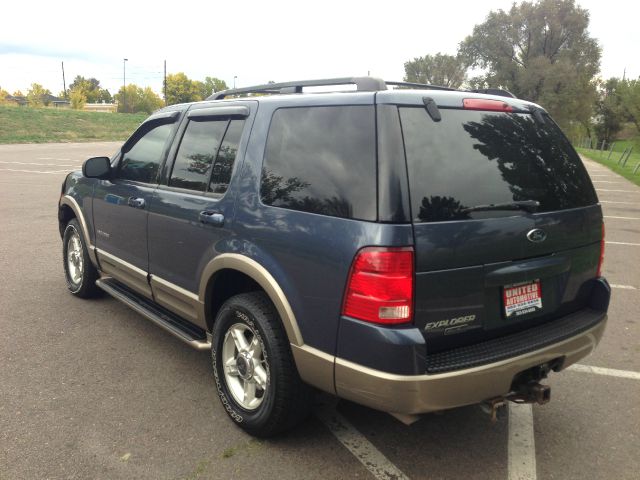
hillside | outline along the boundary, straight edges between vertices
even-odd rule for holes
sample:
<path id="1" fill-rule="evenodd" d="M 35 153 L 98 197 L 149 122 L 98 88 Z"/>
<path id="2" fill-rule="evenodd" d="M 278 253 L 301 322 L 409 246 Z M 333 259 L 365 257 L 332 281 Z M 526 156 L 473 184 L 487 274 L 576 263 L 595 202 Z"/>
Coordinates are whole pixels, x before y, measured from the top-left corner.
<path id="1" fill-rule="evenodd" d="M 62 109 L 0 106 L 0 144 L 13 143 L 79 142 L 86 141 L 121 141 L 127 138 L 148 115 L 144 114 L 129 114 L 90 112 Z"/>

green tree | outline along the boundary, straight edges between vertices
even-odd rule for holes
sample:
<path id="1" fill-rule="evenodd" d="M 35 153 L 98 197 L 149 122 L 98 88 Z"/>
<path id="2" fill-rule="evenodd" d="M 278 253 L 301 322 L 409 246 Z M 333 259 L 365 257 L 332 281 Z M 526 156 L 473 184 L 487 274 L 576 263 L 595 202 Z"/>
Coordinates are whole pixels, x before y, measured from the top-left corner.
<path id="1" fill-rule="evenodd" d="M 621 82 L 618 78 L 611 78 L 601 84 L 598 93 L 599 97 L 596 103 L 596 118 L 595 131 L 598 138 L 605 140 L 608 144 L 613 140 L 618 132 L 622 129 L 625 118 L 625 114 L 620 97 L 619 87 Z"/>
<path id="2" fill-rule="evenodd" d="M 204 83 L 204 82 L 196 80 L 191 81 L 193 82 L 194 87 L 197 92 L 197 96 L 199 100 L 203 100 L 207 98 L 207 97 L 211 94 L 207 93 L 207 88 Z"/>
<path id="3" fill-rule="evenodd" d="M 167 105 L 170 105 L 180 103 L 185 103 L 202 100 L 203 98 L 202 94 L 203 86 L 197 85 L 202 82 L 197 82 L 190 79 L 182 72 L 167 75 L 166 79 Z"/>
<path id="4" fill-rule="evenodd" d="M 97 103 L 111 103 L 113 102 L 113 98 L 109 91 L 106 89 L 100 89 L 97 97 L 96 100 Z"/>
<path id="5" fill-rule="evenodd" d="M 621 105 L 626 117 L 634 123 L 640 133 L 640 79 L 636 80 L 629 80 L 620 82 L 618 86 L 618 93 Z"/>
<path id="6" fill-rule="evenodd" d="M 507 13 L 503 10 L 491 11 L 483 23 L 475 26 L 472 34 L 461 43 L 459 51 L 469 65 L 486 70 L 486 74 L 472 82 L 478 85 L 505 88 L 521 98 L 543 104 L 563 127 L 568 127 L 575 119 L 588 128 L 596 98 L 596 85 L 595 76 L 599 70 L 601 52 L 597 41 L 588 35 L 589 16 L 588 11 L 577 6 L 573 0 L 537 0 L 513 5 Z"/>
<path id="7" fill-rule="evenodd" d="M 31 87 L 28 91 L 27 96 L 27 101 L 30 106 L 37 107 L 49 104 L 49 99 L 48 101 L 47 96 L 51 94 L 50 90 L 46 89 L 41 85 L 37 83 L 32 83 Z"/>
<path id="8" fill-rule="evenodd" d="M 82 110 L 84 106 L 87 102 L 87 97 L 84 91 L 81 87 L 77 87 L 70 90 L 69 93 L 69 98 L 72 108 L 78 110 Z"/>
<path id="9" fill-rule="evenodd" d="M 10 95 L 8 91 L 5 90 L 0 87 L 0 105 L 3 105 L 9 103 L 6 99 L 6 97 Z"/>
<path id="10" fill-rule="evenodd" d="M 424 83 L 434 85 L 438 85 L 457 89 L 463 84 L 466 78 L 466 66 L 462 57 L 439 53 L 415 58 L 404 63 L 405 73 L 404 81 L 409 82 Z"/>
<path id="11" fill-rule="evenodd" d="M 130 84 L 126 86 L 126 90 L 120 87 L 120 91 L 113 97 L 118 104 L 118 111 L 123 112 L 125 111 L 130 113 L 145 112 L 149 114 L 165 105 L 162 100 L 150 87 L 142 88 L 134 84 Z M 123 101 L 126 102 L 126 110 Z M 124 98 L 123 97 L 123 92 L 125 93 Z"/>
<path id="12" fill-rule="evenodd" d="M 225 81 L 215 77 L 206 76 L 203 83 L 204 89 L 201 93 L 203 98 L 207 98 L 209 96 L 213 93 L 228 89 L 228 87 Z"/>
<path id="13" fill-rule="evenodd" d="M 142 92 L 139 96 L 139 102 L 136 106 L 136 112 L 143 111 L 149 114 L 163 107 L 164 103 L 160 96 L 153 91 L 150 87 L 145 87 Z"/>
<path id="14" fill-rule="evenodd" d="M 69 86 L 69 91 L 78 89 L 82 90 L 87 99 L 87 103 L 100 103 L 103 101 L 106 103 L 112 103 L 112 97 L 108 90 L 101 88 L 100 81 L 94 78 L 90 78 L 88 79 L 82 76 L 78 75 Z"/>

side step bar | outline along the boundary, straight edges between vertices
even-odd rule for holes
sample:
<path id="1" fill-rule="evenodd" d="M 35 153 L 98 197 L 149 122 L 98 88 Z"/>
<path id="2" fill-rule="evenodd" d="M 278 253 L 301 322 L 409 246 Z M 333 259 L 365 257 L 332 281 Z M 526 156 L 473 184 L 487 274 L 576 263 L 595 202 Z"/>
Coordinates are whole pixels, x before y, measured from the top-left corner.
<path id="1" fill-rule="evenodd" d="M 154 323 L 197 350 L 209 350 L 212 346 L 208 335 L 205 330 L 199 328 L 189 323 L 162 307 L 155 304 L 134 292 L 116 280 L 110 277 L 102 277 L 95 282 L 97 286 L 115 298 L 128 306 Z"/>

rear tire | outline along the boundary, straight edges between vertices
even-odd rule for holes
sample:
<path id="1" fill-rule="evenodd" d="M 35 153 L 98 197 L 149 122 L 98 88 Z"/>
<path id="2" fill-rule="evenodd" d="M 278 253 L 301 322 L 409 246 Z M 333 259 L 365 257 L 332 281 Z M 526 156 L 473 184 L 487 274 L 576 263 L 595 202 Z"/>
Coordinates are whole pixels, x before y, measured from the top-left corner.
<path id="1" fill-rule="evenodd" d="M 309 415 L 312 397 L 312 388 L 302 382 L 295 366 L 287 337 L 275 307 L 264 292 L 253 292 L 233 296 L 221 308 L 214 323 L 212 343 L 212 363 L 218 395 L 227 413 L 236 424 L 250 434 L 259 437 L 270 437 L 293 427 Z"/>
<path id="2" fill-rule="evenodd" d="M 101 291 L 95 283 L 99 276 L 98 271 L 92 263 L 89 257 L 85 240 L 78 222 L 75 218 L 70 220 L 65 228 L 63 236 L 63 262 L 65 274 L 65 278 L 68 290 L 74 295 L 81 298 L 89 298 L 97 296 Z"/>

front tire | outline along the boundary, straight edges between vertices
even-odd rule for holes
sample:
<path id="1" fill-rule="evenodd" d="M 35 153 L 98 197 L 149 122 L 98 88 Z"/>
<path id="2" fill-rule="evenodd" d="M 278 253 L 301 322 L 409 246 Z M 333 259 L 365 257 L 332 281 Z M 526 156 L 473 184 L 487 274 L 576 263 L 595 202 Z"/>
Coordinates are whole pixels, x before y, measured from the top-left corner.
<path id="1" fill-rule="evenodd" d="M 235 423 L 251 435 L 262 437 L 270 437 L 293 427 L 308 415 L 311 403 L 311 388 L 302 382 L 295 366 L 287 337 L 275 308 L 264 292 L 253 292 L 233 296 L 221 308 L 214 323 L 212 343 L 212 360 L 217 392 L 226 412 Z"/>
<path id="2" fill-rule="evenodd" d="M 98 295 L 100 291 L 95 283 L 98 278 L 98 272 L 90 260 L 84 237 L 78 221 L 75 219 L 70 220 L 65 229 L 63 236 L 63 261 L 66 281 L 68 290 L 74 295 L 83 298 L 90 298 Z"/>

